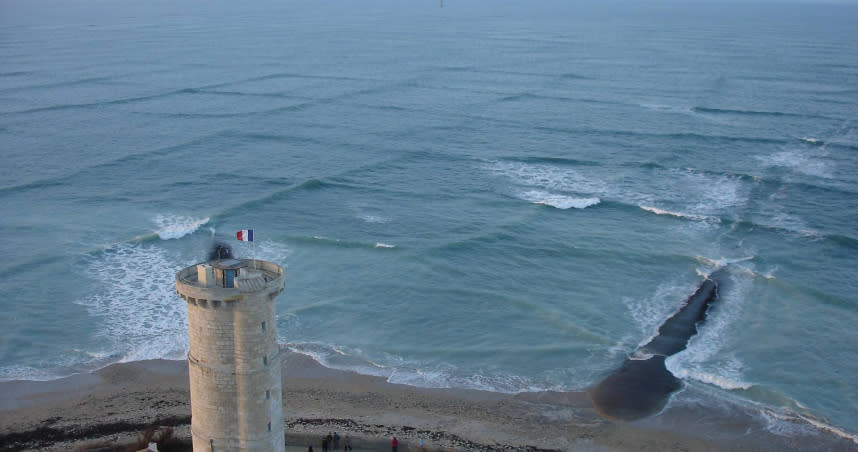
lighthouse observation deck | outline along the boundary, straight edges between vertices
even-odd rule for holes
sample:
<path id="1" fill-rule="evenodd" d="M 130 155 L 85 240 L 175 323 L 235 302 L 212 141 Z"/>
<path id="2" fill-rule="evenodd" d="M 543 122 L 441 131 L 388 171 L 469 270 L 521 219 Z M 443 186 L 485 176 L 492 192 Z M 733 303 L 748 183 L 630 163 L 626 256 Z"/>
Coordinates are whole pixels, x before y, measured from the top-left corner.
<path id="1" fill-rule="evenodd" d="M 284 269 L 275 263 L 262 260 L 240 259 L 222 259 L 199 264 L 185 268 L 176 274 L 176 283 L 177 291 L 182 298 L 191 303 L 195 304 L 200 301 L 216 301 L 220 302 L 241 300 L 243 294 L 263 291 L 268 292 L 270 297 L 276 297 L 284 288 Z"/>

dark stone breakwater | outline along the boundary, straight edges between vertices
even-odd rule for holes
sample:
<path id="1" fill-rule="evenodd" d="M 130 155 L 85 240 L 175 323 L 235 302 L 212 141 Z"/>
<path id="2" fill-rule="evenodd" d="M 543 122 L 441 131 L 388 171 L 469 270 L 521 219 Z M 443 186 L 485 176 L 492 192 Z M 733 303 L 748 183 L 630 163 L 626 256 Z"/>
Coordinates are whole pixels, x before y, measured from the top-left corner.
<path id="1" fill-rule="evenodd" d="M 648 343 L 640 348 L 616 370 L 587 392 L 597 412 L 608 418 L 629 421 L 649 416 L 663 410 L 671 394 L 682 387 L 682 383 L 665 366 L 666 358 L 685 349 L 690 338 L 697 333 L 698 326 L 704 322 L 709 306 L 717 300 L 719 283 L 728 275 L 727 268 L 722 267 L 706 277 L 697 290 L 674 315 L 669 318 L 659 327 L 657 335 Z"/>

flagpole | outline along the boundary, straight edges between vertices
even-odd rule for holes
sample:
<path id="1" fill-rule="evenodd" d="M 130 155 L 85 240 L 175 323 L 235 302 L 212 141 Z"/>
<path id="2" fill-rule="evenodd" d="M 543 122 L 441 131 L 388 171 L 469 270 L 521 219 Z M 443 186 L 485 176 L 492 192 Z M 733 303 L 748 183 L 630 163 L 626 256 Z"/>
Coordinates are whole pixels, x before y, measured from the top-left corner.
<path id="1" fill-rule="evenodd" d="M 251 242 L 252 250 L 253 269 L 257 270 L 256 256 L 255 251 L 255 241 L 253 235 L 253 229 L 248 229 L 246 230 L 239 230 L 236 234 L 236 238 L 240 241 L 247 241 Z"/>

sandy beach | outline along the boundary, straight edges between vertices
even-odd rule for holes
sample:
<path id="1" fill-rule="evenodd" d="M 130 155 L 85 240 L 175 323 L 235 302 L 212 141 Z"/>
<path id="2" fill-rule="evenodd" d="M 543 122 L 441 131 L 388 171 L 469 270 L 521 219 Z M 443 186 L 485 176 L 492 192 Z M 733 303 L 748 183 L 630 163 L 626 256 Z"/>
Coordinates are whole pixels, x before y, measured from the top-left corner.
<path id="1" fill-rule="evenodd" d="M 389 450 L 389 438 L 396 435 L 401 442 L 400 450 L 415 450 L 421 437 L 429 450 L 440 450 L 699 451 L 745 450 L 858 450 L 858 445 L 849 440 L 801 421 L 786 421 L 789 432 L 773 434 L 764 416 L 757 416 L 728 402 L 714 403 L 698 390 L 690 387 L 679 393 L 664 412 L 646 419 L 628 423 L 604 419 L 594 411 L 586 393 L 535 393 L 507 394 L 468 390 L 419 388 L 388 383 L 385 379 L 325 368 L 307 356 L 283 350 L 284 413 L 289 450 L 305 450 L 311 442 L 319 451 L 322 437 L 331 431 L 350 438 L 356 450 Z M 94 444 L 119 444 L 131 442 L 147 426 L 171 426 L 179 437 L 189 437 L 190 414 L 187 365 L 184 361 L 157 360 L 115 364 L 91 374 L 82 374 L 48 382 L 14 381 L 0 383 L 0 451 L 34 450 L 53 451 L 83 449 Z"/>

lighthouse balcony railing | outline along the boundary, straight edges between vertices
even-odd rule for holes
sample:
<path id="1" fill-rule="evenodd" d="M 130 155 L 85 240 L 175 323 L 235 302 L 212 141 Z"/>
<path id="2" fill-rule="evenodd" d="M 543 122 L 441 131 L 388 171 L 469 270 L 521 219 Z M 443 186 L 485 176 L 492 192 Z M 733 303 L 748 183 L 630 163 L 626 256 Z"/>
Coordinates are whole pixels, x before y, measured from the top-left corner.
<path id="1" fill-rule="evenodd" d="M 266 284 L 279 278 L 283 278 L 284 274 L 283 268 L 271 262 L 261 260 L 241 259 L 242 265 L 239 271 L 246 272 L 260 272 L 265 280 Z M 181 270 L 177 275 L 176 278 L 179 283 L 187 285 L 200 287 L 197 269 L 197 264 Z"/>

